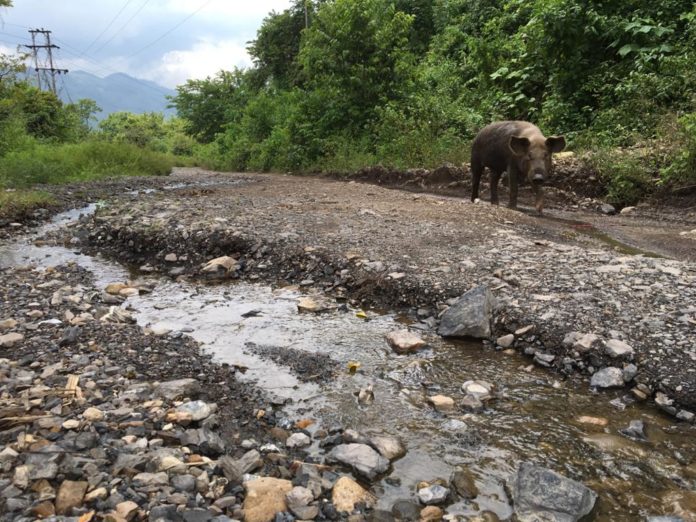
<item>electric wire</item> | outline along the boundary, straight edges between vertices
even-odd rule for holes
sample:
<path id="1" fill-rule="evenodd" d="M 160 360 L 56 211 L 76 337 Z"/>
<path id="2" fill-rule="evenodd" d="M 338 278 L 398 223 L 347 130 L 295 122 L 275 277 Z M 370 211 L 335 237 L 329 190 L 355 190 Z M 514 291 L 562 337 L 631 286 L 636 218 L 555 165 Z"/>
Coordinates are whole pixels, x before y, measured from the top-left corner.
<path id="1" fill-rule="evenodd" d="M 118 18 L 133 0 L 127 0 L 125 3 L 108 24 L 99 34 L 82 52 L 83 55 L 88 52 L 92 47 L 111 27 Z"/>
<path id="2" fill-rule="evenodd" d="M 112 36 L 100 45 L 94 52 L 96 53 L 103 49 L 106 45 L 116 38 L 121 32 L 122 30 L 126 28 L 135 17 L 143 10 L 150 0 L 145 0 L 140 6 L 133 14 L 130 18 L 119 27 Z"/>

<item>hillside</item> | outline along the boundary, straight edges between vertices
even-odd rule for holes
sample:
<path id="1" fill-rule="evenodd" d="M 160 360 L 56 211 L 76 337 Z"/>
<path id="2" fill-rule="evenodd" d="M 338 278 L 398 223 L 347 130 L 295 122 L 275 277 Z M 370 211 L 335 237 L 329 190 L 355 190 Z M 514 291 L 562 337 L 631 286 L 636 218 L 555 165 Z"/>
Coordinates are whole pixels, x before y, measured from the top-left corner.
<path id="1" fill-rule="evenodd" d="M 175 91 L 146 80 L 138 79 L 122 73 L 118 73 L 102 78 L 83 71 L 72 71 L 64 77 L 65 88 L 61 90 L 61 98 L 65 101 L 87 98 L 95 100 L 102 111 L 97 114 L 98 119 L 102 119 L 114 112 L 125 111 L 136 113 L 153 112 L 162 112 L 173 115 L 176 111 L 166 108 L 168 103 L 166 96 L 175 94 Z"/>

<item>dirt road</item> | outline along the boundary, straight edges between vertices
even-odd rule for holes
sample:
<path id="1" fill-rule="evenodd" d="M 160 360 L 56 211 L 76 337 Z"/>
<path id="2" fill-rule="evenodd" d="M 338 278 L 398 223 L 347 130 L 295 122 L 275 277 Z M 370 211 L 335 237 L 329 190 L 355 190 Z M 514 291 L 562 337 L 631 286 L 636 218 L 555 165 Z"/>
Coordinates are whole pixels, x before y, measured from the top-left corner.
<path id="1" fill-rule="evenodd" d="M 546 218 L 455 198 L 393 190 L 366 184 L 277 175 L 223 174 L 181 169 L 174 174 L 170 190 L 117 196 L 74 232 L 83 244 L 139 266 L 146 264 L 173 275 L 198 275 L 201 264 L 217 256 L 230 255 L 239 261 L 235 276 L 317 287 L 334 296 L 349 298 L 367 305 L 410 309 L 414 317 L 425 318 L 433 324 L 451 299 L 482 283 L 492 289 L 499 303 L 494 333 L 501 336 L 531 325 L 531 333 L 516 336 L 513 347 L 562 372 L 591 374 L 604 367 L 630 368 L 630 386 L 640 398 L 660 392 L 677 401 L 673 406 L 665 397 L 665 410 L 691 419 L 690 409 L 696 409 L 696 351 L 692 343 L 696 324 L 696 265 L 692 262 L 696 241 L 686 234 L 694 225 L 673 221 L 658 222 L 641 217 L 640 209 L 630 216 L 592 218 L 600 230 L 633 229 L 630 239 L 650 224 L 661 233 L 637 245 L 678 259 L 626 254 L 636 252 L 568 220 L 569 211 L 556 216 L 553 209 Z M 611 340 L 625 342 L 631 349 L 619 356 L 602 347 Z M 592 348 L 580 349 L 571 339 L 586 334 L 598 336 Z"/>

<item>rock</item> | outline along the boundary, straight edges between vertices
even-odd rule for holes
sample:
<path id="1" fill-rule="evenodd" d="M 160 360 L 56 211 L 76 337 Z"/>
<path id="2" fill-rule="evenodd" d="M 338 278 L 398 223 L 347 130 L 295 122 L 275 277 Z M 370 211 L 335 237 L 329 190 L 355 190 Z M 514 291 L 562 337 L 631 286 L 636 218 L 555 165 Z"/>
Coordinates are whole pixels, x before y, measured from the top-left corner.
<path id="1" fill-rule="evenodd" d="M 337 480 L 333 487 L 332 494 L 332 501 L 337 511 L 351 513 L 354 509 L 356 504 L 361 503 L 368 507 L 373 507 L 376 503 L 376 498 L 356 482 L 347 476 L 343 476 Z"/>
<path id="2" fill-rule="evenodd" d="M 218 464 L 222 469 L 225 476 L 233 485 L 241 484 L 243 480 L 243 476 L 263 466 L 263 461 L 260 453 L 256 450 L 250 450 L 239 459 L 236 460 L 228 456 L 223 456 L 218 460 Z"/>
<path id="3" fill-rule="evenodd" d="M 426 342 L 419 336 L 407 330 L 403 329 L 401 330 L 393 331 L 386 335 L 386 340 L 389 345 L 396 353 L 405 354 L 413 352 L 425 346 Z"/>
<path id="4" fill-rule="evenodd" d="M 84 481 L 78 481 L 64 480 L 61 484 L 58 491 L 55 503 L 55 510 L 57 515 L 70 515 L 71 510 L 74 508 L 81 507 L 83 503 L 83 499 L 88 488 L 88 482 Z"/>
<path id="5" fill-rule="evenodd" d="M 191 421 L 200 421 L 210 416 L 215 410 L 215 408 L 201 400 L 197 400 L 184 403 L 177 407 L 175 411 L 180 414 L 184 414 L 186 416 L 190 416 Z"/>
<path id="6" fill-rule="evenodd" d="M 409 500 L 397 500 L 392 506 L 391 511 L 395 518 L 405 521 L 416 521 L 420 519 L 421 506 Z"/>
<path id="7" fill-rule="evenodd" d="M 472 499 L 478 496 L 479 492 L 475 482 L 474 477 L 470 470 L 460 467 L 455 469 L 450 478 L 450 485 L 454 492 L 464 499 Z"/>
<path id="8" fill-rule="evenodd" d="M 77 343 L 81 331 L 79 326 L 70 326 L 64 330 L 63 334 L 58 344 L 61 347 L 72 345 Z"/>
<path id="9" fill-rule="evenodd" d="M 0 336 L 0 347 L 12 347 L 24 340 L 24 335 L 14 332 L 13 332 Z"/>
<path id="10" fill-rule="evenodd" d="M 311 440 L 309 436 L 303 433 L 299 432 L 294 434 L 287 438 L 285 443 L 288 448 L 299 448 L 307 446 L 311 444 Z"/>
<path id="11" fill-rule="evenodd" d="M 607 426 L 609 422 L 606 418 L 590 416 L 582 415 L 577 418 L 577 422 L 584 424 L 588 424 L 602 427 Z"/>
<path id="12" fill-rule="evenodd" d="M 171 484 L 177 491 L 193 493 L 196 489 L 196 478 L 191 475 L 186 474 L 182 475 L 177 475 L 171 478 Z"/>
<path id="13" fill-rule="evenodd" d="M 437 395 L 428 397 L 428 401 L 440 412 L 452 412 L 455 408 L 455 404 L 454 400 L 450 397 L 442 395 Z"/>
<path id="14" fill-rule="evenodd" d="M 515 338 L 514 334 L 509 334 L 502 336 L 497 339 L 496 342 L 497 345 L 503 348 L 509 348 L 513 343 Z"/>
<path id="15" fill-rule="evenodd" d="M 562 344 L 569 346 L 581 353 L 585 353 L 593 349 L 599 341 L 599 337 L 595 334 L 589 333 L 584 334 L 580 332 L 571 332 L 563 338 Z"/>
<path id="16" fill-rule="evenodd" d="M 132 480 L 136 486 L 149 487 L 153 486 L 156 487 L 165 486 L 169 484 L 169 478 L 167 472 L 149 473 L 145 472 L 143 473 L 139 473 L 134 476 Z"/>
<path id="17" fill-rule="evenodd" d="M 100 487 L 91 491 L 85 495 L 84 500 L 85 503 L 90 503 L 99 500 L 105 500 L 108 496 L 108 490 L 104 487 Z"/>
<path id="18" fill-rule="evenodd" d="M 654 400 L 656 405 L 662 410 L 671 415 L 676 415 L 677 411 L 673 399 L 670 399 L 667 395 L 662 392 L 656 392 Z"/>
<path id="19" fill-rule="evenodd" d="M 482 410 L 484 406 L 482 401 L 478 397 L 474 395 L 466 395 L 460 402 L 460 406 L 466 410 L 477 411 Z"/>
<path id="20" fill-rule="evenodd" d="M 222 256 L 211 260 L 206 263 L 201 270 L 203 272 L 209 274 L 229 273 L 235 271 L 238 267 L 237 260 L 229 256 Z"/>
<path id="21" fill-rule="evenodd" d="M 0 330 L 8 330 L 16 327 L 18 323 L 17 322 L 17 321 L 11 318 L 9 318 L 4 320 L 0 321 Z"/>
<path id="22" fill-rule="evenodd" d="M 313 298 L 309 297 L 302 297 L 297 301 L 298 312 L 317 313 L 328 311 L 336 308 L 334 305 L 324 301 L 318 301 Z"/>
<path id="23" fill-rule="evenodd" d="M 383 457 L 368 445 L 355 443 L 337 445 L 326 457 L 331 461 L 336 461 L 352 467 L 354 470 L 370 480 L 372 480 L 378 475 L 386 471 L 389 466 L 389 461 Z"/>
<path id="24" fill-rule="evenodd" d="M 376 436 L 369 439 L 369 444 L 381 454 L 382 456 L 390 461 L 401 457 L 406 454 L 406 449 L 400 440 L 396 437 L 384 436 Z"/>
<path id="25" fill-rule="evenodd" d="M 485 400 L 490 398 L 492 392 L 493 386 L 492 384 L 485 381 L 466 381 L 462 386 L 462 390 L 465 394 L 473 396 L 481 400 Z"/>
<path id="26" fill-rule="evenodd" d="M 567 478 L 551 470 L 540 467 L 530 463 L 523 463 L 520 467 L 511 489 L 515 513 L 520 521 L 574 522 L 589 514 L 593 509 L 597 496 L 594 492 L 579 482 Z"/>
<path id="27" fill-rule="evenodd" d="M 12 483 L 18 488 L 23 490 L 27 488 L 29 484 L 30 480 L 30 467 L 26 465 L 15 467 L 14 471 Z"/>
<path id="28" fill-rule="evenodd" d="M 36 517 L 40 519 L 51 517 L 55 515 L 55 507 L 53 503 L 49 501 L 43 501 L 33 506 L 31 510 L 32 514 Z"/>
<path id="29" fill-rule="evenodd" d="M 605 351 L 610 357 L 614 358 L 630 356 L 634 355 L 634 350 L 631 346 L 624 342 L 620 340 L 615 339 L 611 339 L 605 342 Z"/>
<path id="30" fill-rule="evenodd" d="M 120 282 L 118 283 L 112 283 L 106 286 L 105 291 L 107 293 L 111 295 L 117 295 L 121 292 L 120 291 L 126 288 L 128 288 L 128 285 L 124 283 Z"/>
<path id="31" fill-rule="evenodd" d="M 317 506 L 312 506 L 308 505 L 314 500 L 314 495 L 308 488 L 300 486 L 295 486 L 286 496 L 286 500 L 288 507 L 293 514 L 301 520 L 312 520 L 318 516 L 319 510 Z"/>
<path id="32" fill-rule="evenodd" d="M 635 211 L 636 207 L 634 206 L 628 206 L 621 209 L 620 214 L 623 215 L 629 214 Z"/>
<path id="33" fill-rule="evenodd" d="M 83 413 L 83 418 L 90 422 L 97 422 L 102 420 L 105 418 L 105 414 L 100 409 L 93 407 L 88 407 Z"/>
<path id="34" fill-rule="evenodd" d="M 243 506 L 244 510 L 244 518 L 245 522 L 269 522 L 273 521 L 276 514 L 287 511 L 286 495 L 293 489 L 292 483 L 288 480 L 265 477 L 249 481 L 244 484 L 246 495 Z"/>
<path id="35" fill-rule="evenodd" d="M 609 204 L 605 203 L 602 203 L 599 208 L 600 212 L 606 215 L 613 215 L 617 212 L 615 207 Z"/>
<path id="36" fill-rule="evenodd" d="M 358 392 L 358 403 L 361 405 L 368 406 L 373 403 L 375 398 L 374 393 L 373 385 L 371 383 L 365 387 L 360 389 Z"/>
<path id="37" fill-rule="evenodd" d="M 484 286 L 479 286 L 462 295 L 442 316 L 438 331 L 442 337 L 469 337 L 483 339 L 489 338 L 491 334 L 491 320 L 496 301 L 489 289 Z"/>
<path id="38" fill-rule="evenodd" d="M 622 371 L 623 375 L 623 379 L 625 383 L 629 383 L 635 378 L 638 373 L 638 367 L 634 364 L 629 364 L 624 367 Z"/>
<path id="39" fill-rule="evenodd" d="M 174 253 L 169 253 L 164 257 L 164 261 L 167 262 L 177 262 L 178 258 L 176 254 Z"/>
<path id="40" fill-rule="evenodd" d="M 600 370 L 591 376 L 590 386 L 600 388 L 623 387 L 624 386 L 623 373 L 621 369 L 614 367 L 608 367 Z"/>
<path id="41" fill-rule="evenodd" d="M 417 494 L 420 502 L 425 505 L 434 505 L 444 503 L 449 495 L 450 491 L 447 487 L 435 484 L 418 490 Z"/>
<path id="42" fill-rule="evenodd" d="M 155 396 L 163 398 L 172 401 L 178 398 L 187 397 L 191 398 L 199 395 L 201 392 L 200 384 L 196 379 L 189 378 L 183 379 L 163 382 L 156 386 L 154 392 Z"/>
<path id="43" fill-rule="evenodd" d="M 420 518 L 419 522 L 437 522 L 441 521 L 444 513 L 439 507 L 432 505 L 424 508 L 420 513 Z"/>
<path id="44" fill-rule="evenodd" d="M 534 362 L 539 365 L 545 367 L 550 367 L 552 362 L 555 360 L 555 355 L 551 354 L 548 354 L 540 352 L 536 352 L 534 356 Z"/>
<path id="45" fill-rule="evenodd" d="M 645 426 L 642 420 L 631 420 L 628 427 L 619 430 L 619 433 L 631 439 L 644 441 L 648 439 L 645 432 Z"/>
<path id="46" fill-rule="evenodd" d="M 135 502 L 131 501 L 125 501 L 117 504 L 115 510 L 116 514 L 121 517 L 121 519 L 128 521 L 132 520 L 138 512 L 139 508 Z"/>
<path id="47" fill-rule="evenodd" d="M 74 430 L 78 428 L 79 428 L 80 424 L 81 424 L 79 420 L 75 419 L 69 419 L 65 421 L 62 424 L 63 429 L 68 430 Z"/>

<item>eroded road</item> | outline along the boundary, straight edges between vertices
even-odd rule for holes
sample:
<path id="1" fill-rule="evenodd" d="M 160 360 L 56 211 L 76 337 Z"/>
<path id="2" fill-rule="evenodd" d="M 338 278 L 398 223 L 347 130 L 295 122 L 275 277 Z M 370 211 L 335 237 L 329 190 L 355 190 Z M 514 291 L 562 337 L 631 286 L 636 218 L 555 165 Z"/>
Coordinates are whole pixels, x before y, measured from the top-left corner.
<path id="1" fill-rule="evenodd" d="M 100 253 L 130 266 L 149 292 L 127 300 L 143 325 L 163 324 L 164 331 L 189 332 L 207 350 L 234 367 L 249 366 L 245 379 L 276 396 L 275 407 L 292 397 L 284 412 L 290 418 L 312 417 L 320 421 L 307 431 L 315 441 L 306 453 L 323 459 L 322 432 L 332 424 L 401 438 L 408 450 L 379 481 L 367 484 L 387 512 L 399 498 L 414 499 L 417 483 L 446 477 L 457 466 L 465 466 L 472 489 L 443 503 L 452 514 L 506 518 L 511 516 L 510 479 L 520 461 L 533 461 L 584 482 L 601 496 L 596 516 L 603 520 L 633 520 L 651 514 L 676 514 L 688 519 L 696 501 L 691 491 L 696 456 L 689 442 L 693 434 L 692 411 L 696 410 L 696 289 L 695 240 L 689 233 L 696 225 L 683 211 L 661 221 L 651 209 L 638 209 L 631 215 L 610 217 L 551 207 L 546 218 L 432 194 L 416 194 L 365 184 L 275 175 L 222 174 L 181 169 L 165 181 L 128 181 L 128 190 L 112 190 L 92 216 L 51 236 L 70 246 L 68 251 L 54 252 L 56 261 L 69 259 L 69 252 Z M 440 341 L 433 328 L 449 300 L 480 284 L 490 287 L 499 303 L 493 339 L 513 335 L 510 346 L 460 344 Z M 472 378 L 494 383 L 495 399 L 482 410 L 435 411 L 427 398 L 439 393 L 461 401 L 461 384 Z M 420 332 L 432 348 L 413 356 L 396 356 L 387 349 L 382 337 L 397 326 L 396 321 Z M 221 255 L 237 259 L 229 279 L 244 279 L 244 284 L 206 286 L 202 264 Z M 589 376 L 606 367 L 621 369 L 624 388 L 589 392 Z M 347 307 L 324 315 L 297 316 L 296 301 L 308 292 L 318 301 Z M 620 435 L 632 419 L 645 422 L 644 441 Z M 358 404 L 353 392 L 373 384 L 376 398 L 372 405 Z M 94 268 L 102 285 L 114 278 L 108 268 Z M 14 252 L 13 265 L 39 252 Z M 610 341 L 626 344 L 631 350 L 607 350 Z M 362 364 L 355 376 L 345 370 L 354 361 Z M 576 341 L 586 335 L 596 336 L 587 347 Z M 328 367 L 336 379 L 317 378 Z M 273 422 L 289 429 L 279 412 Z M 654 397 L 671 417 L 653 406 Z M 369 322 L 355 315 L 365 308 Z M 664 257 L 634 255 L 639 250 Z M 382 315 L 370 307 L 399 313 Z M 287 287 L 274 293 L 265 285 Z M 329 358 L 316 362 L 314 352 Z"/>

